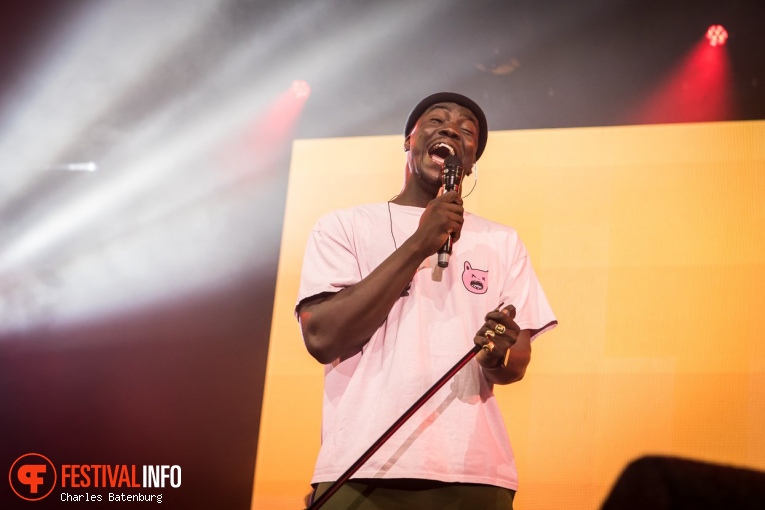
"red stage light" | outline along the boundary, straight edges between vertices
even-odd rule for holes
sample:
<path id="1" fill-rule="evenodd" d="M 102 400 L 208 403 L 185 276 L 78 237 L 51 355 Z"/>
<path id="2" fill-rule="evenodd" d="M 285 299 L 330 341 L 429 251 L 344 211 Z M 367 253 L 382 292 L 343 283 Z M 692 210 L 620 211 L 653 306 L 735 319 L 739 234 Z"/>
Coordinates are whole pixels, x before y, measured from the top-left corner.
<path id="1" fill-rule="evenodd" d="M 706 37 L 710 45 L 714 47 L 724 45 L 728 37 L 728 34 L 725 28 L 721 25 L 711 25 L 707 31 Z"/>
<path id="2" fill-rule="evenodd" d="M 295 96 L 295 97 L 303 99 L 307 98 L 310 94 L 311 89 L 309 85 L 306 81 L 302 80 L 294 80 L 291 85 L 291 89 Z"/>

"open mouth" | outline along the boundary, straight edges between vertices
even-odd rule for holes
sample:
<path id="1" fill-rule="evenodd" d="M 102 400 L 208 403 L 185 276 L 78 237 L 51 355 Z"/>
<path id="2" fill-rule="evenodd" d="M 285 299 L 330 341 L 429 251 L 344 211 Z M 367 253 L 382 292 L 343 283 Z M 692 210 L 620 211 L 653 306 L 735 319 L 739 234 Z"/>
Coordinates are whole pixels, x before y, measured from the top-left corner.
<path id="1" fill-rule="evenodd" d="M 434 145 L 428 150 L 428 154 L 433 161 L 440 165 L 443 165 L 445 159 L 449 156 L 455 155 L 455 149 L 449 145 L 443 142 L 439 142 Z"/>

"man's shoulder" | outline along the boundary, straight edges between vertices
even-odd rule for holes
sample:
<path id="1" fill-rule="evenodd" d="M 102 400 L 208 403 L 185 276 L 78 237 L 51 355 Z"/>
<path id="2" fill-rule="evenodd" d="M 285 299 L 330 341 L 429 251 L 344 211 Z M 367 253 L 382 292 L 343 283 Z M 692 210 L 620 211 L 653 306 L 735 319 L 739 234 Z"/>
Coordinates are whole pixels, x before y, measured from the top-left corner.
<path id="1" fill-rule="evenodd" d="M 372 203 L 362 204 L 346 208 L 335 209 L 321 216 L 316 223 L 316 228 L 328 227 L 332 225 L 336 225 L 353 224 L 359 221 L 364 221 L 387 214 L 385 207 L 386 203 Z"/>
<path id="2" fill-rule="evenodd" d="M 513 237 L 518 237 L 517 231 L 511 226 L 471 213 L 466 212 L 465 219 L 473 229 L 484 232 L 503 233 Z"/>

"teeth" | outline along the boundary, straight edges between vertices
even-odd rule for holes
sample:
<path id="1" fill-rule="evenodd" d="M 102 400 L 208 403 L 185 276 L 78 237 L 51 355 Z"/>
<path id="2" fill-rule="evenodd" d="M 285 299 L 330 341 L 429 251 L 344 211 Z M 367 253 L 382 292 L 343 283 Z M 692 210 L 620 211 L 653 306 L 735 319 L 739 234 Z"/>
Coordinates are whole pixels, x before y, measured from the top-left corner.
<path id="1" fill-rule="evenodd" d="M 450 155 L 455 155 L 455 150 L 450 146 L 442 142 L 440 142 L 433 147 L 432 150 L 435 150 L 442 147 L 447 149 Z"/>

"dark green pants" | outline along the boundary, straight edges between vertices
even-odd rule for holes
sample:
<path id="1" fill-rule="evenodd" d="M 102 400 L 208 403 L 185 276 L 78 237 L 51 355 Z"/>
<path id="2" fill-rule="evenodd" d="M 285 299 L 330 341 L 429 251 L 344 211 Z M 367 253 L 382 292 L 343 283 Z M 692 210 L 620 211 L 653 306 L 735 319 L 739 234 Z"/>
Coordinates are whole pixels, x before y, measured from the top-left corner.
<path id="1" fill-rule="evenodd" d="M 353 479 L 343 485 L 321 508 L 328 510 L 446 510 L 512 510 L 515 491 L 490 485 L 474 484 L 448 483 L 426 480 L 404 479 Z M 331 483 L 319 483 L 314 494 L 314 501 L 330 487 Z"/>

